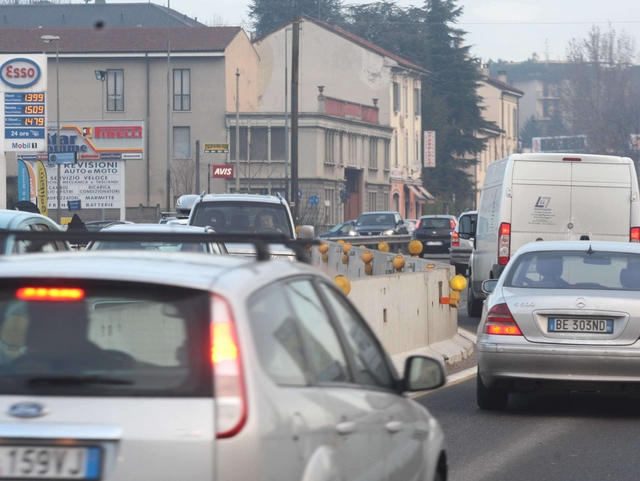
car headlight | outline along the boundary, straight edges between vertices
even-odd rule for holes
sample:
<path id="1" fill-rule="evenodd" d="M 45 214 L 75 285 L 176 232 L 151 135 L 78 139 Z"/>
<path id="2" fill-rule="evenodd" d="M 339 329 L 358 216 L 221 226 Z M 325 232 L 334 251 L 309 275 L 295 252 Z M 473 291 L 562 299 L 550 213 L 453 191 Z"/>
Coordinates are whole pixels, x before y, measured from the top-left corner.
<path id="1" fill-rule="evenodd" d="M 356 236 L 358 235 L 356 231 L 355 230 L 351 230 L 349 233 L 349 236 Z"/>
<path id="2" fill-rule="evenodd" d="M 390 229 L 383 231 L 382 234 L 387 236 L 396 234 L 394 233 L 396 232 L 392 229 Z"/>

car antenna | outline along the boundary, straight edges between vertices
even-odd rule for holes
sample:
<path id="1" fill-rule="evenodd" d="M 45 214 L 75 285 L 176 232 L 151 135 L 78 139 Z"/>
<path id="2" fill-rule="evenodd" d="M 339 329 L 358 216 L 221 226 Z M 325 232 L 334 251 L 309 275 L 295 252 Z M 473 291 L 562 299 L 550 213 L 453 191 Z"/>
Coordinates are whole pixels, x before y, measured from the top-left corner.
<path id="1" fill-rule="evenodd" d="M 586 252 L 587 254 L 591 255 L 595 253 L 594 249 L 593 251 L 591 244 Z"/>
<path id="2" fill-rule="evenodd" d="M 278 198 L 279 199 L 281 204 L 284 205 L 284 199 L 280 193 L 281 192 L 276 192 L 276 194 Z"/>

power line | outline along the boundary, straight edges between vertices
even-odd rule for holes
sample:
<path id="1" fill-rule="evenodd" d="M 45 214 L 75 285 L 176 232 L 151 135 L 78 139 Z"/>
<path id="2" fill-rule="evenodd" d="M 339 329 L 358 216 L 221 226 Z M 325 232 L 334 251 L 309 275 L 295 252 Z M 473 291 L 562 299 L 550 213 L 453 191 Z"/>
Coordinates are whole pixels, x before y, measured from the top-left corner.
<path id="1" fill-rule="evenodd" d="M 580 25 L 611 24 L 640 24 L 640 20 L 630 20 L 628 21 L 588 21 L 544 22 L 460 22 L 451 24 L 450 27 L 469 25 L 486 25 L 490 26 L 501 25 L 509 26 L 514 25 L 529 25 L 533 26 L 544 25 Z M 394 22 L 390 21 L 378 22 L 363 21 L 347 22 L 334 22 L 334 23 L 344 25 L 374 25 L 378 24 L 382 25 L 386 24 L 393 25 L 422 25 L 441 24 L 441 22 Z"/>

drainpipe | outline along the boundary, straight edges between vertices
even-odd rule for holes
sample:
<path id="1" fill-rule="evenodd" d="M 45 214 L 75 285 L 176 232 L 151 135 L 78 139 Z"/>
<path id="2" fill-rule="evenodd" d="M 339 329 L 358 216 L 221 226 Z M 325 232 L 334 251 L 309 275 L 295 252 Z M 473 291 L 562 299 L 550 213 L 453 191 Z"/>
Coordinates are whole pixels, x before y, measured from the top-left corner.
<path id="1" fill-rule="evenodd" d="M 150 60 L 147 52 L 145 53 L 146 67 L 146 118 L 145 126 L 146 130 L 146 144 L 145 148 L 146 154 L 146 183 L 147 205 L 148 207 L 150 203 L 150 130 Z"/>

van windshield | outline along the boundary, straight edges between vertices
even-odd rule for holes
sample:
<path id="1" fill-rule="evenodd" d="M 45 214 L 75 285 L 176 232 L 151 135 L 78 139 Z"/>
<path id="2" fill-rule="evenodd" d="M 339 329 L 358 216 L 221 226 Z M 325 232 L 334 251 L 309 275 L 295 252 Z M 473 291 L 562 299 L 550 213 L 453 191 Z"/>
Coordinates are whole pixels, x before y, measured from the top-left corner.
<path id="1" fill-rule="evenodd" d="M 82 281 L 51 284 L 38 281 L 14 281 L 0 284 L 0 394 L 35 394 L 93 396 L 179 396 L 190 397 L 211 396 L 209 349 L 209 296 L 199 291 L 124 283 L 97 283 Z"/>
<path id="2" fill-rule="evenodd" d="M 293 235 L 285 206 L 279 204 L 259 202 L 233 201 L 217 201 L 215 202 L 202 202 L 195 205 L 192 224 L 201 227 L 210 226 L 218 233 L 266 233 L 283 234 L 292 239 Z"/>

